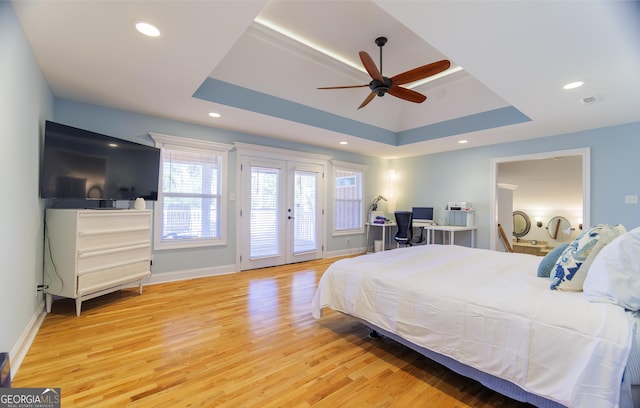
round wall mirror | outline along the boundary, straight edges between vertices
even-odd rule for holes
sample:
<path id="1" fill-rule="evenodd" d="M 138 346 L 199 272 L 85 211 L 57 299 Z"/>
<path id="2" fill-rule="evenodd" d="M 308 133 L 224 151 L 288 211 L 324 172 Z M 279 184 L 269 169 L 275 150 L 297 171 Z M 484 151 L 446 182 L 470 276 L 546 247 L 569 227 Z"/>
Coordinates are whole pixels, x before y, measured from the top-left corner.
<path id="1" fill-rule="evenodd" d="M 559 241 L 565 241 L 569 239 L 572 231 L 571 224 L 565 217 L 557 216 L 550 219 L 549 223 L 547 228 L 549 236 L 553 239 Z"/>
<path id="2" fill-rule="evenodd" d="M 513 235 L 517 238 L 523 237 L 523 236 L 527 235 L 530 230 L 531 226 L 530 218 L 527 214 L 522 211 L 513 211 Z"/>

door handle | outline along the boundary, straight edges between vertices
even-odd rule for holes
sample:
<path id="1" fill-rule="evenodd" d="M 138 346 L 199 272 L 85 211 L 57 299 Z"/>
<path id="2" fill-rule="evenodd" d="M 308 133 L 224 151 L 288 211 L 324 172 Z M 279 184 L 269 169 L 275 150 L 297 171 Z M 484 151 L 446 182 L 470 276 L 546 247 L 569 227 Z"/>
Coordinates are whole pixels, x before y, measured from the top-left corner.
<path id="1" fill-rule="evenodd" d="M 288 216 L 288 219 L 293 219 L 296 217 Z"/>

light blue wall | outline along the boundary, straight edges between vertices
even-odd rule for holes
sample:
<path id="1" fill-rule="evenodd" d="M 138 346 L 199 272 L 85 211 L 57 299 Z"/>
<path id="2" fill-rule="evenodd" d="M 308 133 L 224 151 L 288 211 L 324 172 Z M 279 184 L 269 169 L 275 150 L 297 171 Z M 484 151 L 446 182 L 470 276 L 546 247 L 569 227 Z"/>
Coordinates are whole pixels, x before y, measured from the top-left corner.
<path id="1" fill-rule="evenodd" d="M 383 193 L 384 177 L 386 168 L 395 168 L 399 180 L 396 189 L 398 196 L 396 209 L 409 209 L 415 205 L 433 206 L 437 209 L 443 208 L 448 201 L 471 201 L 476 210 L 479 247 L 489 248 L 490 160 L 494 158 L 591 146 L 592 186 L 591 223 L 622 223 L 628 227 L 640 225 L 640 209 L 636 206 L 623 204 L 624 195 L 640 193 L 632 175 L 638 173 L 638 163 L 633 156 L 640 146 L 640 141 L 633 136 L 640 130 L 639 123 L 558 136 L 436 154 L 391 161 L 261 137 L 242 133 L 188 124 L 171 120 L 64 100 L 56 100 L 54 117 L 57 121 L 123 138 L 151 144 L 148 131 L 227 143 L 238 141 L 332 156 L 336 160 L 346 161 L 368 165 L 365 192 L 365 207 L 378 194 Z M 228 220 L 229 244 L 223 247 L 154 252 L 154 273 L 160 273 L 234 264 L 236 254 L 236 210 L 234 201 L 228 201 L 230 216 Z M 327 251 L 338 251 L 347 249 L 346 238 L 328 236 Z M 234 192 L 236 156 L 233 150 L 230 156 L 229 193 Z M 350 236 L 350 248 L 364 247 L 364 236 Z M 327 208 L 327 231 L 331 231 L 332 208 Z M 386 209 L 386 203 L 380 202 L 381 209 Z M 332 190 L 329 182 L 329 199 Z"/>
<path id="2" fill-rule="evenodd" d="M 551 137 L 436 154 L 399 160 L 392 160 L 389 166 L 396 170 L 399 181 L 397 209 L 409 209 L 414 205 L 435 206 L 439 211 L 449 201 L 470 201 L 476 210 L 479 242 L 479 247 L 489 248 L 490 224 L 490 160 L 496 158 L 586 147 L 591 147 L 591 224 L 605 223 L 612 224 L 622 223 L 629 229 L 640 225 L 640 205 L 624 204 L 624 195 L 640 195 L 640 183 L 637 178 L 640 173 L 640 161 L 638 157 L 640 150 L 640 122 L 630 124 L 586 131 Z"/>
<path id="3" fill-rule="evenodd" d="M 2 203 L 1 219 L 2 231 L 0 235 L 0 256 L 2 266 L 0 270 L 0 352 L 13 352 L 17 341 L 24 332 L 42 300 L 42 296 L 36 297 L 35 286 L 42 283 L 43 223 L 43 207 L 38 193 L 39 179 L 40 145 L 43 120 L 53 117 L 53 98 L 10 3 L 0 0 L 0 144 L 0 187 Z"/>
<path id="4" fill-rule="evenodd" d="M 241 142 L 325 155 L 330 156 L 335 160 L 367 165 L 367 174 L 365 178 L 366 203 L 370 202 L 377 193 L 376 187 L 383 179 L 387 161 L 367 156 L 316 147 L 297 143 L 278 140 L 237 132 L 189 124 L 182 122 L 61 99 L 55 99 L 55 121 L 125 139 L 147 144 L 153 144 L 148 132 L 226 143 Z M 235 264 L 236 254 L 236 210 L 235 201 L 227 201 L 229 216 L 227 220 L 228 232 L 227 245 L 218 247 L 154 251 L 152 273 L 156 274 L 170 272 L 190 270 Z M 235 193 L 236 181 L 236 153 L 233 149 L 229 155 L 229 168 L 228 193 Z M 335 251 L 345 248 L 345 237 L 333 237 L 328 233 L 327 251 Z M 351 243 L 351 247 L 364 247 L 364 235 L 353 236 Z M 331 232 L 333 210 L 330 206 L 326 210 L 327 231 Z M 331 195 L 331 183 L 327 184 Z M 331 169 L 328 174 L 329 180 L 332 174 Z"/>

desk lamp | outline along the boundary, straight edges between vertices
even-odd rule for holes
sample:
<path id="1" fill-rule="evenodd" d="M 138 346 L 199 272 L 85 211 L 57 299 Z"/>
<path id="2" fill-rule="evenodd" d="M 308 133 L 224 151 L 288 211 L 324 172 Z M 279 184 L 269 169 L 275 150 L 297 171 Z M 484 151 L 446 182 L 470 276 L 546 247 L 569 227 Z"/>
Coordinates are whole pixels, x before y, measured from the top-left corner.
<path id="1" fill-rule="evenodd" d="M 370 210 L 370 212 L 375 211 L 377 211 L 377 207 L 380 200 L 388 201 L 387 200 L 387 199 L 381 195 L 378 195 L 374 200 L 371 205 Z"/>

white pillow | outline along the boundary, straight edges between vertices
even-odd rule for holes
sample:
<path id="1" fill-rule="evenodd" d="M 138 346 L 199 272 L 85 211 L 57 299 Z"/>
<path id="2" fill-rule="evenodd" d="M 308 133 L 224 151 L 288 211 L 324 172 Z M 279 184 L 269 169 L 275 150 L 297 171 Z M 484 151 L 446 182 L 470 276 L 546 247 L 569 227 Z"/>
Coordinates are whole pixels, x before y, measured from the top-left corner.
<path id="1" fill-rule="evenodd" d="M 640 310 L 640 226 L 616 238 L 602 249 L 593 262 L 583 285 L 585 298 L 593 302 L 602 302 L 615 304 L 632 311 Z"/>

